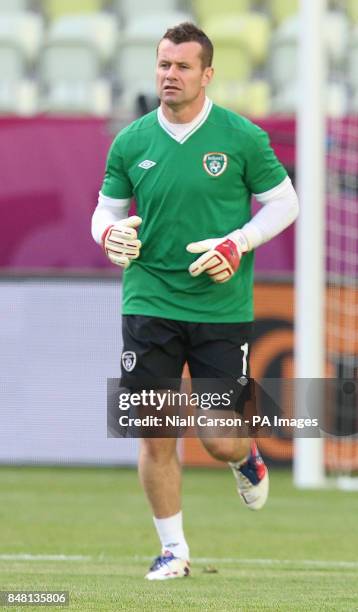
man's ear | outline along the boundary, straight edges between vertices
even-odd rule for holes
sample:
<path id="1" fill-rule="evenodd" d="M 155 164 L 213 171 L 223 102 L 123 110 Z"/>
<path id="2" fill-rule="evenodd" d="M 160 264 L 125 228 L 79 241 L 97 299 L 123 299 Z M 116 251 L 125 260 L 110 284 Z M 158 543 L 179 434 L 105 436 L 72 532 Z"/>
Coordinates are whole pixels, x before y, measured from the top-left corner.
<path id="1" fill-rule="evenodd" d="M 210 83 L 213 77 L 214 73 L 214 68 L 212 67 L 206 67 L 204 71 L 202 79 L 202 83 L 203 87 L 207 87 Z"/>

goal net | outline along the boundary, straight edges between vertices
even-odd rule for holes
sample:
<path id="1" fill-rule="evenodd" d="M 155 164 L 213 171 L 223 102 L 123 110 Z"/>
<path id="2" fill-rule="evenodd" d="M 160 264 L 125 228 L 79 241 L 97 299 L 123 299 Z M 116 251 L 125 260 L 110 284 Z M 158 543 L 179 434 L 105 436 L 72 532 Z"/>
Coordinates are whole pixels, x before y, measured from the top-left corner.
<path id="1" fill-rule="evenodd" d="M 326 323 L 327 327 L 326 346 L 328 376 L 337 379 L 332 429 L 333 435 L 325 440 L 325 462 L 327 473 L 336 476 L 338 485 L 347 488 L 358 488 L 358 408 L 357 404 L 358 348 L 358 116 L 350 113 L 343 117 L 327 119 L 327 153 L 326 157 L 327 179 L 326 208 Z"/>

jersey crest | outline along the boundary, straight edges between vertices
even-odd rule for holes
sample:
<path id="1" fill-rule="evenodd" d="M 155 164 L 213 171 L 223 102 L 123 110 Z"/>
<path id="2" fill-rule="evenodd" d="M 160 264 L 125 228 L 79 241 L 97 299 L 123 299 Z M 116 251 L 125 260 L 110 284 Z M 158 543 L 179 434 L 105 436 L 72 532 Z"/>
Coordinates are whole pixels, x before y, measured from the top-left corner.
<path id="1" fill-rule="evenodd" d="M 212 176 L 217 177 L 224 173 L 227 167 L 228 161 L 227 155 L 223 153 L 217 152 L 211 152 L 204 155 L 203 161 L 203 165 L 205 170 L 208 174 Z"/>

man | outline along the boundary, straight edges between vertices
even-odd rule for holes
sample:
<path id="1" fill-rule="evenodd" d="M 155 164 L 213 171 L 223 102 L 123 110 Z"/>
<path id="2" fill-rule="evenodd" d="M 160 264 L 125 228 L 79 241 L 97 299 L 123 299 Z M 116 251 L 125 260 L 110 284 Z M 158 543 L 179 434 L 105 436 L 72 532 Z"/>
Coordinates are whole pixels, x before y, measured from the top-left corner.
<path id="1" fill-rule="evenodd" d="M 92 234 L 113 263 L 124 268 L 122 385 L 132 390 L 139 389 L 143 378 L 156 380 L 157 376 L 179 379 L 186 361 L 193 379 L 230 379 L 236 382 L 249 375 L 249 355 L 253 310 L 253 250 L 286 228 L 298 215 L 297 197 L 285 170 L 272 151 L 266 134 L 248 120 L 214 104 L 206 97 L 205 90 L 213 76 L 213 47 L 206 35 L 192 24 L 184 23 L 167 31 L 158 46 L 156 75 L 160 107 L 128 126 L 115 138 L 109 153 L 104 181 L 93 218 Z M 189 572 L 189 550 L 183 531 L 180 495 L 180 468 L 176 452 L 176 440 L 172 438 L 141 439 L 139 475 L 153 512 L 155 526 L 163 549 L 146 576 L 150 581 L 187 576 Z M 268 474 L 255 443 L 245 438 L 203 437 L 203 445 L 213 457 L 229 463 L 235 475 L 240 496 L 249 508 L 255 510 L 264 506 L 268 492 Z M 251 220 L 250 202 L 253 193 L 264 206 Z M 132 195 L 136 198 L 138 216 L 126 217 Z"/>

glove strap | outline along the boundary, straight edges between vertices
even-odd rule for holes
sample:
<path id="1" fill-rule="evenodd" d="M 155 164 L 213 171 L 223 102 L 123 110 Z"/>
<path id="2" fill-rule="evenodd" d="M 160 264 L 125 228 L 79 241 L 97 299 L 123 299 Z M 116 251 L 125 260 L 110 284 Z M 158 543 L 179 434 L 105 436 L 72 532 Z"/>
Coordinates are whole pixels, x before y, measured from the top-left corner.
<path id="1" fill-rule="evenodd" d="M 228 235 L 228 238 L 232 239 L 235 243 L 236 243 L 240 250 L 242 255 L 243 255 L 250 250 L 250 247 L 249 242 L 245 233 L 241 230 L 237 230 Z"/>
<path id="2" fill-rule="evenodd" d="M 225 258 L 228 262 L 234 272 L 237 270 L 240 264 L 240 255 L 237 247 L 235 243 L 230 239 L 226 239 L 226 240 L 215 247 L 215 250 L 221 253 Z"/>
<path id="3" fill-rule="evenodd" d="M 101 238 L 101 243 L 104 250 L 105 250 L 105 241 L 108 234 L 111 229 L 114 225 L 113 224 L 109 226 L 104 230 L 104 231 Z"/>

